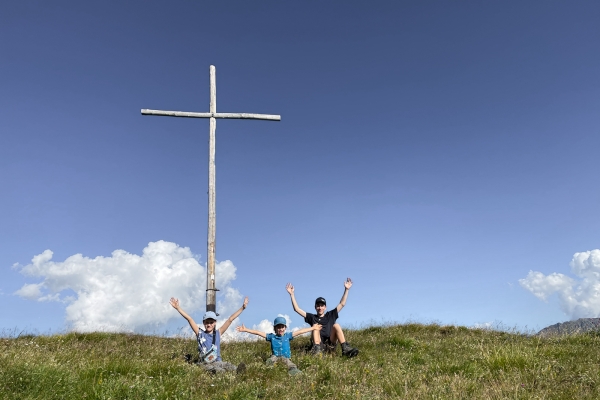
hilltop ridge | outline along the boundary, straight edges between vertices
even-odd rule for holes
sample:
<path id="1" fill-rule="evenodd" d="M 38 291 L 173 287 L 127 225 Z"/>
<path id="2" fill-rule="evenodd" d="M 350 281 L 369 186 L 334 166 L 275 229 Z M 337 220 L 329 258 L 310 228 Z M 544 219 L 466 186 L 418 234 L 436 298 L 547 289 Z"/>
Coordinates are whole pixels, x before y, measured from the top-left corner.
<path id="1" fill-rule="evenodd" d="M 556 339 L 515 333 L 451 326 L 406 324 L 402 325 L 376 326 L 347 331 L 347 340 L 361 351 L 357 358 L 348 359 L 341 357 L 339 347 L 336 354 L 317 358 L 305 353 L 309 338 L 301 337 L 292 340 L 292 359 L 304 373 L 291 378 L 283 366 L 267 367 L 264 362 L 270 355 L 270 347 L 266 341 L 223 343 L 222 359 L 234 363 L 246 362 L 246 372 L 239 375 L 231 373 L 212 375 L 185 360 L 185 353 L 196 354 L 195 339 L 173 338 L 127 334 L 95 333 L 86 334 L 74 333 L 50 336 L 27 336 L 0 339 L 0 399 L 186 399 L 194 397 L 232 399 L 307 399 L 466 398 L 600 398 L 600 336 L 587 334 L 572 335 Z"/>

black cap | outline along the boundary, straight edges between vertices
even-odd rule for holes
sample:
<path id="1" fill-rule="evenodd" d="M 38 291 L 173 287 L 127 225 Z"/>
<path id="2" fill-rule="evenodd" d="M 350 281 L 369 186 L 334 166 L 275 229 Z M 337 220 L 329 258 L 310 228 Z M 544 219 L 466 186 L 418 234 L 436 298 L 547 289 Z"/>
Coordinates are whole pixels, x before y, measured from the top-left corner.
<path id="1" fill-rule="evenodd" d="M 326 305 L 326 300 L 322 297 L 318 297 L 315 301 L 315 305 L 319 303 L 321 303 L 325 305 Z"/>

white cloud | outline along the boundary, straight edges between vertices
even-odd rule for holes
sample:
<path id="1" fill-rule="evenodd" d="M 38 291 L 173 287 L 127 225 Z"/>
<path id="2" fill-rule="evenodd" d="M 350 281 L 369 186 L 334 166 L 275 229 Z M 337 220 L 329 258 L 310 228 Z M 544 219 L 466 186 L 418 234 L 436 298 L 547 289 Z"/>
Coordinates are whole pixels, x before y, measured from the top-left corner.
<path id="1" fill-rule="evenodd" d="M 476 323 L 471 327 L 474 329 L 481 329 L 485 330 L 488 329 L 492 329 L 494 322 L 490 321 L 491 322 Z"/>
<path id="2" fill-rule="evenodd" d="M 61 301 L 66 303 L 66 322 L 76 331 L 145 331 L 161 328 L 169 319 L 182 317 L 168 304 L 170 297 L 178 297 L 183 308 L 189 313 L 205 309 L 206 268 L 200 264 L 189 248 L 165 241 L 150 242 L 140 256 L 116 249 L 110 257 L 91 258 L 78 254 L 69 257 L 63 262 L 52 261 L 53 251 L 47 250 L 33 258 L 31 264 L 19 268 L 21 273 L 27 276 L 43 278 L 41 283 L 27 284 L 14 293 L 22 297 L 42 301 Z M 216 264 L 216 276 L 219 289 L 223 295 L 217 304 L 218 310 L 225 318 L 240 306 L 242 295 L 231 285 L 236 277 L 236 267 L 228 260 Z"/>
<path id="3" fill-rule="evenodd" d="M 16 294 L 27 299 L 29 299 L 33 300 L 42 297 L 42 294 L 41 289 L 43 285 L 44 284 L 25 284 L 22 288 L 16 291 L 15 294 Z"/>
<path id="4" fill-rule="evenodd" d="M 523 279 L 519 280 L 520 285 L 531 292 L 537 297 L 543 300 L 556 293 L 562 310 L 572 319 L 584 317 L 600 317 L 600 250 L 596 249 L 590 251 L 575 253 L 570 264 L 571 272 L 580 279 L 574 279 L 560 273 L 554 273 L 547 275 L 533 270 Z"/>
<path id="5" fill-rule="evenodd" d="M 231 325 L 229 329 L 223 334 L 223 341 L 246 341 L 265 340 L 259 336 L 240 332 L 236 331 L 236 327 L 242 324 L 239 319 L 236 319 Z M 251 326 L 245 326 L 248 328 L 259 331 L 267 333 L 274 333 L 272 323 L 265 319 L 260 322 Z"/>
<path id="6" fill-rule="evenodd" d="M 235 327 L 242 325 L 237 319 L 226 332 L 223 336 L 223 340 L 225 341 L 229 340 L 234 341 L 257 340 L 265 340 L 258 336 L 246 333 L 242 333 L 235 330 Z M 274 333 L 273 320 L 264 319 L 257 324 L 252 325 L 249 329 L 256 330 L 261 332 L 270 333 Z M 278 314 L 277 316 L 285 317 L 288 329 L 287 331 L 293 332 L 302 328 L 296 327 L 290 328 L 292 321 L 288 314 Z"/>
<path id="7" fill-rule="evenodd" d="M 572 288 L 575 284 L 574 280 L 560 273 L 553 273 L 547 276 L 540 272 L 534 271 L 530 271 L 526 278 L 519 280 L 520 285 L 534 294 L 534 295 L 542 300 L 546 300 L 548 296 L 558 292 L 563 294 L 568 293 L 568 297 L 570 297 Z"/>

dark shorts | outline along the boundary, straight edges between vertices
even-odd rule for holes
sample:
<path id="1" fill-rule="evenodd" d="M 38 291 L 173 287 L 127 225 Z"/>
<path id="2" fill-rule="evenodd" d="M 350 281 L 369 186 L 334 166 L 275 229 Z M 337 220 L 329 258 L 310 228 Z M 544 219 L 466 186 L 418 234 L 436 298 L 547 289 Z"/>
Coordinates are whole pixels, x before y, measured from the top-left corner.
<path id="1" fill-rule="evenodd" d="M 327 337 L 321 336 L 321 350 L 328 353 L 335 352 L 336 348 L 336 342 L 335 344 L 331 342 L 330 337 Z M 311 342 L 307 348 L 306 350 L 308 351 L 312 348 L 313 344 L 312 338 L 311 337 Z"/>

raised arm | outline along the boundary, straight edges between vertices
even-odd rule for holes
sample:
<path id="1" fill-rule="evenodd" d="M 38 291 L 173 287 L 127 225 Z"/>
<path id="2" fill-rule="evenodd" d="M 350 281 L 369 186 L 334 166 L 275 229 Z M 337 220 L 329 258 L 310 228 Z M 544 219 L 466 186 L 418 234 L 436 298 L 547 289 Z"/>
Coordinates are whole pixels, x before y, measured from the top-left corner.
<path id="1" fill-rule="evenodd" d="M 296 301 L 294 293 L 294 287 L 291 283 L 287 283 L 286 288 L 287 291 L 290 295 L 292 304 L 295 312 L 296 312 L 304 318 L 306 317 L 306 312 L 299 308 L 299 307 Z"/>
<path id="2" fill-rule="evenodd" d="M 295 337 L 302 334 L 310 332 L 315 330 L 319 330 L 323 327 L 319 324 L 315 324 L 315 325 L 292 332 L 292 337 Z"/>
<path id="3" fill-rule="evenodd" d="M 236 330 L 239 332 L 245 332 L 259 336 L 260 336 L 266 339 L 266 333 L 264 332 L 259 331 L 246 328 L 244 324 L 241 324 L 243 325 L 237 327 Z"/>
<path id="4" fill-rule="evenodd" d="M 197 336 L 199 332 L 199 329 L 197 325 L 193 319 L 180 307 L 179 300 L 176 298 L 171 297 L 170 302 L 171 306 L 177 310 L 188 322 L 195 334 Z"/>
<path id="5" fill-rule="evenodd" d="M 245 297 L 242 307 L 232 314 L 224 323 L 219 329 L 219 331 L 221 335 L 228 329 L 231 324 L 243 311 L 246 308 L 249 301 L 248 297 Z"/>
<path id="6" fill-rule="evenodd" d="M 352 280 L 349 278 L 347 278 L 344 284 L 345 290 L 340 302 L 337 307 L 337 312 L 339 313 L 344 306 L 345 306 L 350 287 L 351 288 L 352 285 Z"/>

